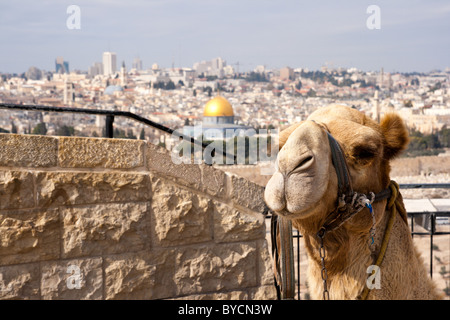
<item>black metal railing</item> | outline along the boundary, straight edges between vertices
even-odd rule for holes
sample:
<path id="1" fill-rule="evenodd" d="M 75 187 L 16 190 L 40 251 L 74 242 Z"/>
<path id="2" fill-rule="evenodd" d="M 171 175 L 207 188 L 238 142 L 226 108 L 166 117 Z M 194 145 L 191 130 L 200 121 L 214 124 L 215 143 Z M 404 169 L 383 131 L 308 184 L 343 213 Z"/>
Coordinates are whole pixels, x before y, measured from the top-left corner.
<path id="1" fill-rule="evenodd" d="M 114 138 L 113 127 L 115 117 L 123 117 L 131 119 L 171 135 L 174 134 L 178 137 L 193 144 L 200 146 L 204 149 L 208 147 L 208 145 L 192 137 L 186 135 L 175 130 L 131 112 L 107 110 L 93 109 L 48 106 L 44 105 L 26 105 L 18 104 L 0 103 L 0 109 L 24 111 L 49 112 L 58 113 L 86 114 L 89 115 L 98 115 L 105 116 L 105 138 Z M 216 154 L 221 154 L 227 158 L 231 158 L 235 161 L 236 157 L 227 153 L 216 146 L 212 151 L 211 158 Z M 205 161 L 209 164 L 212 161 Z"/>
<path id="2" fill-rule="evenodd" d="M 408 212 L 408 217 L 411 219 L 410 222 L 411 233 L 412 237 L 417 236 L 428 236 L 430 240 L 430 261 L 429 259 L 430 267 L 429 271 L 431 279 L 433 276 L 433 253 L 436 249 L 433 241 L 435 236 L 441 236 L 445 235 L 450 236 L 450 231 L 436 231 L 436 218 L 441 217 L 447 218 L 450 223 L 450 211 L 441 211 L 429 212 L 425 211 L 423 212 Z M 295 269 L 296 275 L 297 299 L 301 301 L 301 295 L 300 288 L 301 284 L 300 277 L 301 273 L 300 264 L 301 251 L 300 238 L 303 237 L 298 230 L 293 230 L 292 238 L 293 237 L 296 259 L 296 263 L 297 265 Z M 441 183 L 427 184 L 422 184 L 418 183 L 416 184 L 399 184 L 400 189 L 428 189 L 432 188 L 439 189 L 450 189 L 450 184 Z M 419 225 L 427 231 L 416 231 L 414 227 L 415 225 Z M 265 218 L 271 219 L 272 215 L 268 214 Z"/>

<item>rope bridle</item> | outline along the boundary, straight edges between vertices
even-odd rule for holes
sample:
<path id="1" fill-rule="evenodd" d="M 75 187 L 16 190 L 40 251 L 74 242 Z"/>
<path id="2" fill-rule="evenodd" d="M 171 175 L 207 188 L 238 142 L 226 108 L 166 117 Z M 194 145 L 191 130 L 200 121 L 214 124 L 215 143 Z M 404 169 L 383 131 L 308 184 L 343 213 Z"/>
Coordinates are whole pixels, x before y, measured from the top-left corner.
<path id="1" fill-rule="evenodd" d="M 329 299 L 329 293 L 327 285 L 328 274 L 325 264 L 326 252 L 324 245 L 324 239 L 326 234 L 335 230 L 367 206 L 372 216 L 373 224 L 370 231 L 372 240 L 372 244 L 375 231 L 375 216 L 373 211 L 372 204 L 379 201 L 390 198 L 387 207 L 392 212 L 385 233 L 376 264 L 379 268 L 383 260 L 389 239 L 390 233 L 395 217 L 396 212 L 395 207 L 395 202 L 398 192 L 398 184 L 393 181 L 390 182 L 389 187 L 376 194 L 372 192 L 368 194 L 355 192 L 352 187 L 348 166 L 342 150 L 339 144 L 329 132 L 327 132 L 328 139 L 331 150 L 332 158 L 332 162 L 336 172 L 338 181 L 338 198 L 336 207 L 326 218 L 316 235 L 319 241 L 319 254 L 322 266 L 321 273 L 323 284 L 323 300 Z M 278 216 L 272 215 L 271 235 L 272 239 L 272 252 L 274 257 L 275 283 L 277 288 L 277 292 L 281 294 L 281 299 L 293 299 L 295 294 L 294 261 L 292 238 L 292 223 L 289 219 Z M 366 299 L 370 290 L 366 286 L 359 298 Z M 279 232 L 281 245 L 278 249 L 277 240 L 277 232 Z M 281 252 L 281 259 L 278 258 Z"/>

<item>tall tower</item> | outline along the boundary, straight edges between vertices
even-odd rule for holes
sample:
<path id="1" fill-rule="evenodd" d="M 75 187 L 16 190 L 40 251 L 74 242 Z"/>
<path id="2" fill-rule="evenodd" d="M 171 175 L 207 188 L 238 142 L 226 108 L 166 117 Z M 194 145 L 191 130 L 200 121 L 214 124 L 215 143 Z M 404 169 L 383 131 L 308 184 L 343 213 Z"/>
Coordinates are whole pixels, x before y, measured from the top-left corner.
<path id="1" fill-rule="evenodd" d="M 110 75 L 115 73 L 117 69 L 116 68 L 116 53 L 110 52 L 104 52 L 103 55 L 103 67 L 104 75 Z"/>
<path id="2" fill-rule="evenodd" d="M 121 84 L 123 87 L 126 83 L 126 68 L 125 63 L 123 60 L 122 65 L 120 72 L 120 78 Z"/>
<path id="3" fill-rule="evenodd" d="M 372 100 L 374 104 L 373 111 L 372 109 L 373 119 L 376 120 L 379 124 L 380 120 L 380 105 L 379 92 L 377 89 L 374 94 L 373 100 Z"/>
<path id="4" fill-rule="evenodd" d="M 62 74 L 66 74 L 69 73 L 69 63 L 66 61 L 64 61 L 63 57 L 57 57 L 55 61 L 55 67 L 56 73 Z"/>

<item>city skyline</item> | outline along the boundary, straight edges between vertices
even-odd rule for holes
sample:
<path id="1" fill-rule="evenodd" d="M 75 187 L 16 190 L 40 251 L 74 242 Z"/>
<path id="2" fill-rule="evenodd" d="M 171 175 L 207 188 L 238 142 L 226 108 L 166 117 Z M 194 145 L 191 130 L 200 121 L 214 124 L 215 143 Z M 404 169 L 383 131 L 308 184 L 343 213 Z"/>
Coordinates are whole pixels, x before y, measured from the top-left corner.
<path id="1" fill-rule="evenodd" d="M 53 72 L 55 58 L 61 56 L 70 63 L 70 69 L 86 71 L 92 64 L 101 60 L 103 51 L 117 52 L 117 64 L 123 61 L 131 67 L 133 59 L 140 57 L 146 70 L 155 62 L 162 67 L 192 67 L 194 63 L 221 57 L 231 66 L 239 65 L 239 71 L 251 71 L 258 65 L 265 65 L 269 68 L 300 67 L 316 70 L 325 64 L 336 67 L 355 67 L 364 71 L 372 71 L 384 68 L 385 72 L 426 72 L 436 69 L 443 70 L 450 66 L 450 42 L 447 35 L 450 28 L 450 5 L 444 1 L 397 1 L 393 3 L 386 1 L 348 1 L 344 4 L 327 1 L 312 3 L 301 1 L 213 1 L 194 0 L 187 3 L 178 0 L 166 1 L 78 1 L 74 3 L 67 1 L 45 1 L 37 3 L 26 0 L 0 4 L 0 42 L 5 50 L 0 51 L 0 73 L 22 73 L 32 66 Z M 372 3 L 380 7 L 380 29 L 371 30 L 365 25 L 371 14 L 366 11 Z M 79 7 L 80 20 L 79 29 L 69 29 L 66 22 L 70 16 L 66 9 L 73 4 Z"/>

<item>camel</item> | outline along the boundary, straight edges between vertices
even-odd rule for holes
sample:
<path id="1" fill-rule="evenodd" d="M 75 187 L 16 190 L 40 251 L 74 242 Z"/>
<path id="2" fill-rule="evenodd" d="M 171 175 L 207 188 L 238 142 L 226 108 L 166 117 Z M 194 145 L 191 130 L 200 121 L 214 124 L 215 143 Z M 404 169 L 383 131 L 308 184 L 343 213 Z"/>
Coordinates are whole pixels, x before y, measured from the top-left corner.
<path id="1" fill-rule="evenodd" d="M 323 299 L 322 263 L 319 252 L 320 246 L 318 232 L 330 213 L 336 208 L 338 201 L 338 180 L 336 170 L 332 163 L 331 148 L 327 139 L 327 131 L 331 134 L 339 144 L 345 157 L 353 189 L 357 192 L 367 194 L 371 192 L 376 194 L 390 186 L 390 168 L 389 161 L 400 154 L 406 147 L 409 140 L 407 130 L 401 118 L 395 113 L 384 115 L 379 124 L 358 110 L 346 106 L 331 105 L 314 111 L 305 121 L 295 124 L 280 132 L 276 171 L 267 184 L 264 196 L 266 204 L 274 213 L 292 221 L 292 226 L 302 233 L 308 256 L 308 280 L 311 297 L 315 299 Z M 379 253 L 392 209 L 387 209 L 388 198 L 372 204 L 373 212 L 367 206 L 337 228 L 323 237 L 323 247 L 326 253 L 325 262 L 327 273 L 327 288 L 330 299 L 360 299 L 367 284 L 369 266 L 373 265 Z M 414 245 L 409 229 L 402 197 L 399 192 L 394 204 L 398 212 L 392 220 L 392 228 L 382 263 L 379 270 L 380 286 L 367 292 L 365 298 L 397 300 L 410 299 L 439 299 L 443 298 L 428 275 L 422 259 Z M 375 234 L 371 234 L 371 230 L 375 230 Z"/>

